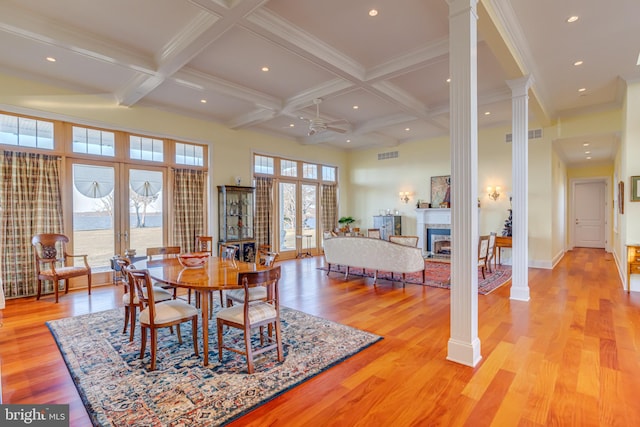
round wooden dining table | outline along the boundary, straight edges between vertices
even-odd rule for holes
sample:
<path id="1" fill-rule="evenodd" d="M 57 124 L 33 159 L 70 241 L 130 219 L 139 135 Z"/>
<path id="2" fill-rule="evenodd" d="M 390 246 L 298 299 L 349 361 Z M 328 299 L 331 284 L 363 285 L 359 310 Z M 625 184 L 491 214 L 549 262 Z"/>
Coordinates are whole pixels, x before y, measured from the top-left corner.
<path id="1" fill-rule="evenodd" d="M 224 259 L 217 257 L 209 257 L 204 266 L 195 268 L 186 268 L 181 265 L 176 257 L 156 260 L 147 260 L 136 262 L 135 267 L 141 269 L 147 269 L 151 278 L 172 287 L 190 289 L 195 291 L 200 297 L 200 306 L 202 315 L 204 366 L 208 366 L 209 335 L 208 331 L 209 315 L 209 303 L 211 294 L 215 291 L 237 289 L 242 288 L 237 281 L 239 272 L 263 270 L 270 268 L 254 263 Z"/>

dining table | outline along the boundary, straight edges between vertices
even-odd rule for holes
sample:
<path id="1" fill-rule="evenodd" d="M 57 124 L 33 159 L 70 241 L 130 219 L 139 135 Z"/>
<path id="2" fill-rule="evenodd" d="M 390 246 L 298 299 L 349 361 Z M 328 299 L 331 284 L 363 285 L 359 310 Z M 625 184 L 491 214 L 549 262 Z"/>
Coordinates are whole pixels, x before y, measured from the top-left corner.
<path id="1" fill-rule="evenodd" d="M 204 366 L 208 366 L 209 332 L 209 301 L 213 292 L 226 290 L 239 289 L 243 287 L 237 280 L 239 272 L 256 271 L 270 268 L 255 263 L 226 259 L 210 256 L 202 267 L 183 267 L 177 258 L 169 258 L 154 260 L 143 260 L 134 264 L 137 269 L 147 269 L 151 278 L 156 281 L 171 287 L 189 289 L 193 290 L 200 299 L 200 307 L 202 315 L 202 331 L 204 358 Z"/>

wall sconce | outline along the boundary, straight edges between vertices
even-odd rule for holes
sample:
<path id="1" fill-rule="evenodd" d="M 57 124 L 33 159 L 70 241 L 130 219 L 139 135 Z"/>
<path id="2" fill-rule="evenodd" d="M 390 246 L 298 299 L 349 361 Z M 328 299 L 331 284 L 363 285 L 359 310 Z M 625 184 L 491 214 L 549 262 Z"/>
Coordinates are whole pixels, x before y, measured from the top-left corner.
<path id="1" fill-rule="evenodd" d="M 409 202 L 409 192 L 401 192 L 399 193 L 400 199 L 401 201 L 405 203 L 405 204 Z"/>
<path id="2" fill-rule="evenodd" d="M 501 187 L 496 185 L 495 190 L 492 186 L 488 186 L 487 189 L 488 197 L 495 201 L 500 197 L 500 193 Z"/>

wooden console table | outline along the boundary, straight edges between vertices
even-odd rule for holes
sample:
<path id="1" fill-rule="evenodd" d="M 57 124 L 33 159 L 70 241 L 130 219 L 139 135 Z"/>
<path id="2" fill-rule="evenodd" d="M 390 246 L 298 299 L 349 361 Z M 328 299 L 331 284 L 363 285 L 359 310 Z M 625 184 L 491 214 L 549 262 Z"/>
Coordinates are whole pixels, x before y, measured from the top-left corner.
<path id="1" fill-rule="evenodd" d="M 627 291 L 630 292 L 630 278 L 632 274 L 640 274 L 640 245 L 627 245 L 628 257 L 627 280 Z"/>
<path id="2" fill-rule="evenodd" d="M 501 263 L 501 252 L 502 248 L 512 248 L 512 236 L 496 236 L 495 246 L 494 251 L 495 249 L 497 257 L 494 255 L 494 267 Z"/>

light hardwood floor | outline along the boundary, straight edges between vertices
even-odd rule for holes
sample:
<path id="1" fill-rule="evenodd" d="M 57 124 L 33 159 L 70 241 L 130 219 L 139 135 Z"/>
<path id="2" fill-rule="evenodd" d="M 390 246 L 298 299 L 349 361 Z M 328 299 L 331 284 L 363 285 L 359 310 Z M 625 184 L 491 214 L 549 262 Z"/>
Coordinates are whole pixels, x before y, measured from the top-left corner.
<path id="1" fill-rule="evenodd" d="M 640 351 L 640 293 L 623 291 L 612 256 L 598 249 L 579 249 L 569 252 L 554 270 L 529 269 L 531 302 L 510 301 L 508 284 L 487 296 L 479 296 L 479 332 L 484 360 L 474 369 L 446 361 L 449 332 L 449 291 L 414 285 L 403 286 L 382 281 L 374 287 L 371 280 L 352 277 L 345 281 L 342 275 L 327 275 L 315 267 L 322 264 L 322 257 L 283 262 L 282 305 L 383 335 L 382 341 L 278 397 L 233 423 L 237 426 L 612 426 L 640 426 Z M 52 298 L 9 300 L 0 320 L 0 350 L 3 403 L 70 403 L 72 426 L 91 425 L 65 365 L 44 321 L 108 309 L 120 305 L 122 287 L 97 287 L 89 298 L 84 291 L 71 292 L 54 305 Z"/>

